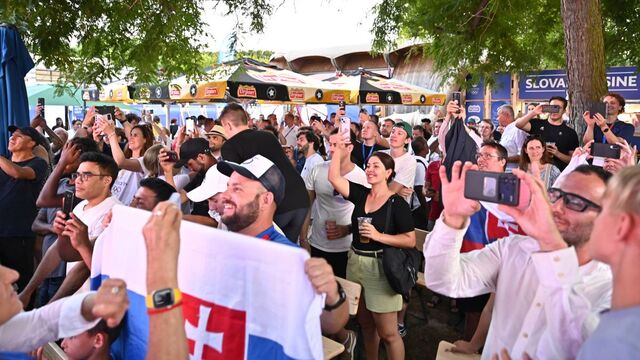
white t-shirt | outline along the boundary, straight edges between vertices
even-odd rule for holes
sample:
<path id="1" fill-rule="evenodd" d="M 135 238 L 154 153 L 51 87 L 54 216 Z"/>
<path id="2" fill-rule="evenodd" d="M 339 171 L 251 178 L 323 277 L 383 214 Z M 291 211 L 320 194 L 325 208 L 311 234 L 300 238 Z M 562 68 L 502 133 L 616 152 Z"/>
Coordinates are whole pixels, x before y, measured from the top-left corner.
<path id="1" fill-rule="evenodd" d="M 528 135 L 526 132 L 518 128 L 517 127 L 515 121 L 505 127 L 500 141 L 500 144 L 506 148 L 509 157 L 520 155 L 521 149 Z M 516 168 L 518 167 L 518 163 L 508 163 L 507 166 L 508 169 Z"/>
<path id="2" fill-rule="evenodd" d="M 337 225 L 347 225 L 351 224 L 351 216 L 354 208 L 353 204 L 345 199 L 339 194 L 335 193 L 335 189 L 328 180 L 329 161 L 316 165 L 305 179 L 306 190 L 315 191 L 316 196 L 315 205 L 312 209 L 313 218 L 311 235 L 309 239 L 310 244 L 316 248 L 326 252 L 343 252 L 348 251 L 351 245 L 352 235 L 350 234 L 340 239 L 331 240 L 327 240 L 326 229 L 326 220 L 335 220 Z M 370 187 L 366 180 L 365 171 L 354 165 L 354 169 L 344 176 L 348 180 L 362 185 L 366 187 Z"/>
<path id="3" fill-rule="evenodd" d="M 412 155 L 407 152 L 406 151 L 403 155 L 397 158 L 394 158 L 395 166 L 395 176 L 394 181 L 406 187 L 413 189 L 414 184 L 415 180 L 417 163 L 415 159 Z M 407 196 L 408 197 L 403 197 L 407 203 L 410 203 L 411 195 Z M 390 154 L 391 149 L 383 151 L 388 154 Z"/>
<path id="4" fill-rule="evenodd" d="M 98 237 L 104 230 L 102 223 L 105 215 L 117 204 L 122 204 L 114 197 L 112 196 L 107 198 L 97 205 L 89 209 L 84 210 L 89 201 L 85 200 L 81 201 L 73 210 L 74 215 L 87 226 L 89 239 L 92 241 L 96 240 Z M 89 281 L 87 280 L 78 291 L 79 292 L 89 291 Z M 81 261 L 67 263 L 67 275 L 75 265 Z"/>
<path id="5" fill-rule="evenodd" d="M 304 179 L 305 179 L 314 167 L 318 164 L 324 162 L 324 160 L 320 154 L 316 153 L 314 153 L 311 157 L 307 158 L 306 157 L 305 163 L 300 175 Z"/>
<path id="6" fill-rule="evenodd" d="M 418 155 L 414 155 L 417 164 L 416 168 L 414 186 L 423 186 L 424 188 L 426 177 L 426 168 L 429 163 L 427 159 Z M 420 203 L 416 194 L 414 190 L 414 192 L 411 196 L 411 203 L 410 201 L 411 210 L 414 210 L 420 207 Z"/>
<path id="7" fill-rule="evenodd" d="M 130 205 L 137 190 L 138 190 L 140 181 L 147 176 L 149 172 L 144 165 L 141 157 L 136 159 L 139 161 L 143 172 L 135 172 L 122 169 L 120 170 L 111 190 L 112 196 L 119 200 L 123 204 L 127 206 Z"/>
<path id="8" fill-rule="evenodd" d="M 74 209 L 73 212 L 88 228 L 89 239 L 92 240 L 96 239 L 104 229 L 102 226 L 102 220 L 109 210 L 114 206 L 122 203 L 113 196 L 107 198 L 97 205 L 89 209 L 84 210 L 89 201 L 84 200 L 77 205 Z"/>
<path id="9" fill-rule="evenodd" d="M 289 127 L 285 125 L 282 135 L 283 135 L 286 141 L 286 145 L 292 146 L 295 147 L 297 142 L 297 137 L 299 130 L 298 126 L 295 126 Z"/>

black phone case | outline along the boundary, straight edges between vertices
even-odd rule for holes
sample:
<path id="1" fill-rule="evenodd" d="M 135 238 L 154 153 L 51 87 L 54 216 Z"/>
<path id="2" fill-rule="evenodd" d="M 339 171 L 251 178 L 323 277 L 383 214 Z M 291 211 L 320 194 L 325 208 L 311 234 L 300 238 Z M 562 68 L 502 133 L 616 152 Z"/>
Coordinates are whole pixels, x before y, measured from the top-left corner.
<path id="1" fill-rule="evenodd" d="M 115 107 L 113 106 L 97 106 L 96 109 L 96 113 L 100 114 L 101 115 L 108 115 L 110 114 L 112 118 L 112 120 L 115 120 Z"/>
<path id="2" fill-rule="evenodd" d="M 515 175 L 507 173 L 501 173 L 478 171 L 471 170 L 466 173 L 464 193 L 465 198 L 470 199 L 514 206 L 518 205 L 519 195 L 520 181 Z"/>
<path id="3" fill-rule="evenodd" d="M 542 111 L 546 113 L 559 113 L 560 111 L 560 106 L 556 105 L 542 105 Z"/>
<path id="4" fill-rule="evenodd" d="M 593 103 L 590 109 L 590 115 L 592 118 L 596 116 L 594 115 L 597 113 L 601 114 L 606 120 L 607 116 L 608 104 L 604 102 Z"/>
<path id="5" fill-rule="evenodd" d="M 593 157 L 610 158 L 615 159 L 619 159 L 621 154 L 621 149 L 619 145 L 615 144 L 597 143 L 592 143 L 590 153 Z"/>
<path id="6" fill-rule="evenodd" d="M 73 191 L 66 191 L 64 194 L 63 203 L 63 207 L 62 211 L 68 216 L 72 212 L 75 205 L 75 195 Z"/>

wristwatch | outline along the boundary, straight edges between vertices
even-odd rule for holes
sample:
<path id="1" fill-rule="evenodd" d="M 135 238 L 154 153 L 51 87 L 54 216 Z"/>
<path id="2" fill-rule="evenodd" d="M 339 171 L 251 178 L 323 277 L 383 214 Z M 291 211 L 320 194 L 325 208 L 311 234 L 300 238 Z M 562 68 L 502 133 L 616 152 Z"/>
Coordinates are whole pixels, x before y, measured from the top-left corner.
<path id="1" fill-rule="evenodd" d="M 182 304 L 182 295 L 181 291 L 177 288 L 165 288 L 163 289 L 156 290 L 146 296 L 146 305 L 149 313 L 155 313 L 167 311 Z"/>
<path id="2" fill-rule="evenodd" d="M 339 282 L 337 282 L 338 288 L 339 300 L 338 298 L 337 302 L 331 305 L 327 304 L 325 304 L 324 310 L 329 312 L 334 310 L 341 306 L 345 301 L 347 296 L 344 290 Z"/>
<path id="3" fill-rule="evenodd" d="M 606 132 L 610 131 L 610 128 L 607 126 L 601 129 L 603 133 L 608 133 Z"/>

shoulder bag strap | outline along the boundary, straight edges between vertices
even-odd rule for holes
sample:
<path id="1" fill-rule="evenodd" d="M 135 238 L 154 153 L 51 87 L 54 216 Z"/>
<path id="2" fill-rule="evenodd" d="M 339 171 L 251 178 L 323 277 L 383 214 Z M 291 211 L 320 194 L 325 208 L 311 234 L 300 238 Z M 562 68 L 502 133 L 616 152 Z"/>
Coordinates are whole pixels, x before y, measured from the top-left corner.
<path id="1" fill-rule="evenodd" d="M 386 214 L 385 226 L 384 231 L 383 233 L 387 233 L 390 221 L 391 215 L 391 208 L 393 204 L 394 201 L 393 196 L 389 198 L 387 202 L 388 204 Z"/>

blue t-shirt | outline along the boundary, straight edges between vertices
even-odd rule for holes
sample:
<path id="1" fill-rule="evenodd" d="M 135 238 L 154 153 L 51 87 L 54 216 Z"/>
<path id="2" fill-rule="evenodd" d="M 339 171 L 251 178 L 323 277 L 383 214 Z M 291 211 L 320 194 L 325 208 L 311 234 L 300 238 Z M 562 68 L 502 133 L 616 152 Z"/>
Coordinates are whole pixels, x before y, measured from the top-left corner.
<path id="1" fill-rule="evenodd" d="M 610 128 L 610 131 L 616 136 L 624 139 L 631 144 L 632 142 L 635 129 L 633 125 L 623 122 L 617 119 Z M 602 130 L 597 125 L 594 129 L 594 142 L 599 143 L 604 143 L 607 141 L 603 137 Z"/>
<path id="2" fill-rule="evenodd" d="M 286 245 L 298 247 L 298 245 L 287 238 L 282 234 L 276 230 L 273 225 L 267 229 L 256 236 L 256 238 L 267 240 Z"/>
<path id="3" fill-rule="evenodd" d="M 599 325 L 593 333 L 582 346 L 578 355 L 578 360 L 601 359 L 614 359 L 619 360 L 634 359 L 638 359 L 640 352 L 640 341 L 638 341 L 638 334 L 640 334 L 640 306 L 625 309 L 608 311 L 601 314 Z"/>

